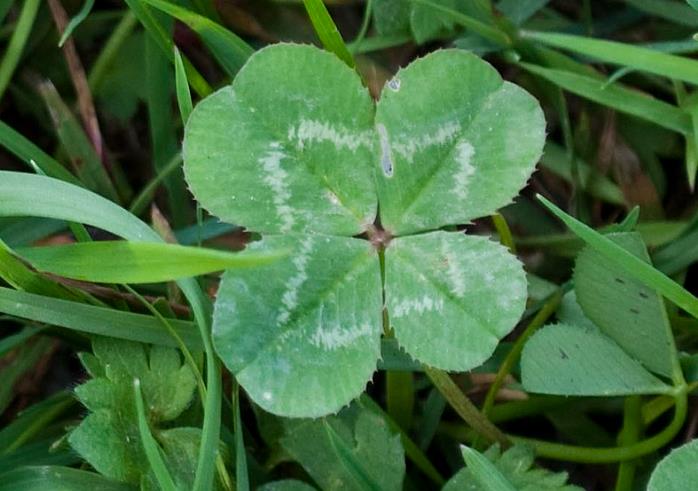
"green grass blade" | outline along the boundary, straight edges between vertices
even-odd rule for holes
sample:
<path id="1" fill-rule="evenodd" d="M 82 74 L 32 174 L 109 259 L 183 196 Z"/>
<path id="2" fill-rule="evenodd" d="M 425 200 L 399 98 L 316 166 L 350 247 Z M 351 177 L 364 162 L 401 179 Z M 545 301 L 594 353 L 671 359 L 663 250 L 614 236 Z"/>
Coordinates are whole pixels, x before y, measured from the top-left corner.
<path id="1" fill-rule="evenodd" d="M 523 37 L 551 46 L 574 52 L 609 63 L 625 66 L 662 76 L 698 84 L 698 62 L 691 59 L 625 43 L 616 42 L 565 34 L 534 32 L 523 32 Z"/>
<path id="2" fill-rule="evenodd" d="M 138 428 L 143 448 L 149 464 L 162 491 L 177 491 L 177 488 L 168 470 L 156 441 L 152 435 L 146 419 L 140 380 L 136 378 L 133 382 L 133 393 L 135 398 L 136 412 L 138 423 Z"/>
<path id="3" fill-rule="evenodd" d="M 314 29 L 325 49 L 333 53 L 343 61 L 351 68 L 355 68 L 355 62 L 344 41 L 322 0 L 303 0 L 305 8 L 308 14 Z"/>
<path id="4" fill-rule="evenodd" d="M 477 19 L 429 0 L 408 0 L 414 3 L 423 5 L 448 15 L 453 22 L 461 26 L 502 47 L 510 47 L 513 41 L 503 32 Z"/>
<path id="5" fill-rule="evenodd" d="M 144 3 L 144 0 L 125 0 L 130 9 L 143 26 L 148 34 L 152 37 L 166 56 L 171 60 L 174 44 L 172 40 L 168 35 L 167 31 L 150 7 Z M 213 89 L 186 57 L 183 57 L 184 62 L 190 84 L 192 88 L 199 96 L 204 97 L 212 93 Z"/>
<path id="6" fill-rule="evenodd" d="M 139 215 L 145 210 L 152 199 L 158 186 L 169 176 L 181 167 L 182 161 L 181 153 L 177 152 L 163 167 L 159 169 L 156 175 L 151 181 L 146 184 L 138 195 L 133 201 L 128 210 L 135 215 Z M 174 203 L 182 203 L 180 202 L 174 201 Z"/>
<path id="7" fill-rule="evenodd" d="M 159 320 L 151 316 L 115 310 L 110 308 L 100 307 L 0 287 L 0 312 L 34 322 L 48 324 L 80 332 L 172 347 L 178 347 L 176 342 Z M 201 351 L 202 344 L 193 322 L 169 319 L 169 322 L 188 348 L 193 351 Z"/>
<path id="8" fill-rule="evenodd" d="M 18 468 L 3 474 L 0 480 L 0 491 L 32 491 L 55 490 L 88 491 L 134 491 L 133 487 L 129 485 L 112 481 L 105 478 L 98 474 L 68 467 L 56 466 L 28 466 Z"/>
<path id="9" fill-rule="evenodd" d="M 96 226 L 132 241 L 162 242 L 162 238 L 146 224 L 119 206 L 87 190 L 47 177 L 4 171 L 0 171 L 0 216 L 37 216 L 61 219 Z M 177 282 L 191 306 L 206 356 L 207 396 L 204 406 L 205 408 L 201 447 L 198 459 L 194 491 L 203 491 L 212 488 L 220 430 L 222 390 L 220 376 L 220 363 L 214 353 L 210 333 L 211 303 L 194 279 L 188 278 Z"/>
<path id="10" fill-rule="evenodd" d="M 196 276 L 227 269 L 246 268 L 269 263 L 280 256 L 275 254 L 242 252 L 235 253 L 203 248 L 162 243 L 116 241 L 101 241 L 19 249 L 18 254 L 27 260 L 38 270 L 78 280 L 105 283 L 152 283 L 170 281 L 181 278 Z"/>
<path id="11" fill-rule="evenodd" d="M 6 49 L 0 65 L 0 99 L 1 99 L 10 82 L 28 39 L 41 2 L 40 0 L 25 0 L 16 25 L 9 43 Z"/>
<path id="12" fill-rule="evenodd" d="M 58 139 L 68 155 L 79 178 L 88 188 L 118 203 L 119 198 L 112 182 L 102 162 L 80 124 L 58 93 L 51 82 L 42 82 L 39 87 L 39 92 L 45 103 L 53 122 Z"/>
<path id="13" fill-rule="evenodd" d="M 354 478 L 360 489 L 372 491 L 381 491 L 381 486 L 367 473 L 362 464 L 346 443 L 327 420 L 323 420 L 323 425 L 338 459 L 350 475 Z"/>
<path id="14" fill-rule="evenodd" d="M 175 70 L 175 78 L 176 96 L 181 118 L 184 126 L 186 124 L 193 109 L 193 104 L 185 69 L 181 54 L 175 46 L 174 50 Z"/>
<path id="15" fill-rule="evenodd" d="M 85 0 L 85 1 L 79 12 L 72 18 L 66 27 L 59 41 L 58 47 L 62 47 L 65 42 L 70 36 L 75 29 L 84 21 L 91 11 L 94 5 L 94 0 Z"/>
<path id="16" fill-rule="evenodd" d="M 686 112 L 675 106 L 617 84 L 608 85 L 606 80 L 562 70 L 550 69 L 527 63 L 521 63 L 520 66 L 526 70 L 543 78 L 568 91 L 614 109 L 646 120 L 663 127 L 688 136 L 692 131 L 692 126 L 690 118 Z"/>
<path id="17" fill-rule="evenodd" d="M 47 175 L 76 185 L 80 185 L 80 181 L 53 158 L 5 123 L 0 120 L 0 145 L 4 147 L 25 163 L 30 166 L 32 161 Z"/>
<path id="18" fill-rule="evenodd" d="M 686 311 L 694 317 L 698 319 L 698 299 L 683 287 L 664 274 L 659 271 L 594 230 L 570 216 L 545 198 L 539 195 L 538 199 L 573 232 L 594 249 L 621 267 L 629 274 L 650 288 L 654 289 L 678 306 Z"/>
<path id="19" fill-rule="evenodd" d="M 19 346 L 42 330 L 40 327 L 26 327 L 15 334 L 4 337 L 0 341 L 0 358 L 13 349 Z"/>
<path id="20" fill-rule="evenodd" d="M 88 77 L 88 84 L 93 93 L 97 93 L 101 84 L 104 80 L 105 75 L 124 43 L 129 38 L 138 22 L 138 21 L 131 11 L 126 12 L 104 45 L 90 70 Z"/>
<path id="21" fill-rule="evenodd" d="M 680 1 L 668 0 L 625 0 L 626 3 L 641 11 L 651 15 L 656 16 L 677 24 L 690 27 L 698 27 L 698 13 L 693 10 L 687 5 Z"/>
<path id="22" fill-rule="evenodd" d="M 155 42 L 150 37 L 146 39 L 146 56 L 145 71 L 146 99 L 148 111 L 148 122 L 151 144 L 151 160 L 156 174 L 160 173 L 171 161 L 178 152 L 179 143 L 177 134 L 176 119 L 172 105 L 172 93 L 173 89 L 172 68 L 167 56 L 158 50 Z M 164 178 L 164 186 L 166 190 L 169 214 L 175 227 L 179 227 L 190 221 L 192 214 L 189 206 L 190 200 L 185 185 L 183 171 L 179 171 Z M 167 28 L 172 30 L 174 22 L 168 18 Z"/>
<path id="23" fill-rule="evenodd" d="M 170 15 L 185 24 L 200 35 L 202 39 L 216 59 L 228 74 L 233 77 L 255 50 L 236 35 L 224 27 L 209 19 L 172 3 L 162 0 L 141 0 L 144 2 Z M 171 46 L 168 56 L 172 54 Z"/>
<path id="24" fill-rule="evenodd" d="M 240 392 L 239 385 L 235 382 L 233 392 L 233 417 L 235 441 L 235 465 L 236 471 L 235 475 L 236 481 L 236 491 L 249 491 L 250 487 L 247 463 L 246 449 L 244 443 L 243 428 L 240 411 Z"/>

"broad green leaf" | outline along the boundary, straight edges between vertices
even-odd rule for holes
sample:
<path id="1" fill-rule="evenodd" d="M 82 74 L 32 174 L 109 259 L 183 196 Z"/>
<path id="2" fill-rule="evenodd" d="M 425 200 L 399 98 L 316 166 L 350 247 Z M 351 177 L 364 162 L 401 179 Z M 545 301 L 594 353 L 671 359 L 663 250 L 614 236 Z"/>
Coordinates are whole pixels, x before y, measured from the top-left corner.
<path id="1" fill-rule="evenodd" d="M 689 58 L 674 55 L 643 47 L 635 46 L 629 44 L 566 34 L 535 32 L 525 32 L 524 37 L 547 45 L 572 51 L 607 62 L 646 71 L 661 76 L 698 84 L 698 62 Z"/>
<path id="2" fill-rule="evenodd" d="M 315 235 L 302 236 L 268 236 L 263 242 L 250 244 L 249 249 L 256 252 L 280 247 L 291 250 L 290 256 L 270 265 L 251 270 L 225 274 L 219 290 L 214 313 L 214 344 L 220 357 L 254 401 L 267 411 L 286 416 L 321 416 L 338 410 L 360 394 L 376 368 L 380 348 L 381 324 L 381 292 L 378 256 L 369 242 L 356 239 Z"/>
<path id="3" fill-rule="evenodd" d="M 412 8 L 409 2 L 402 0 L 373 0 L 373 14 L 375 27 L 379 34 L 385 35 L 408 34 L 410 29 L 410 16 Z"/>
<path id="4" fill-rule="evenodd" d="M 452 27 L 453 23 L 443 12 L 434 9 L 427 5 L 423 5 L 415 3 L 410 14 L 410 26 L 416 42 L 419 44 L 423 43 L 436 36 L 444 30 Z M 435 0 L 440 5 L 450 9 L 454 9 L 456 0 Z"/>
<path id="5" fill-rule="evenodd" d="M 512 21 L 516 26 L 520 26 L 523 24 L 548 4 L 550 0 L 502 0 L 497 3 L 497 9 Z"/>
<path id="6" fill-rule="evenodd" d="M 136 484 L 149 472 L 148 462 L 144 453 L 139 432 L 133 388 L 133 379 L 140 379 L 148 419 L 151 425 L 156 426 L 174 420 L 190 403 L 194 394 L 195 378 L 188 366 L 183 364 L 177 351 L 169 348 L 153 347 L 147 350 L 145 346 L 138 343 L 98 337 L 93 340 L 94 354 L 103 367 L 104 375 L 90 380 L 76 388 L 76 395 L 91 413 L 69 435 L 69 443 L 86 461 L 106 477 Z"/>
<path id="7" fill-rule="evenodd" d="M 621 346 L 625 352 L 640 362 L 649 370 L 671 378 L 676 355 L 671 329 L 663 300 L 657 292 L 649 288 L 619 267 L 614 262 L 587 246 L 577 257 L 574 278 L 576 297 L 585 314 L 608 336 Z M 650 260 L 645 246 L 638 233 L 613 233 L 605 236 L 648 264 Z"/>
<path id="8" fill-rule="evenodd" d="M 351 236 L 363 232 L 375 219 L 377 205 L 372 173 L 374 143 L 372 102 L 358 75 L 333 55 L 311 46 L 288 44 L 277 44 L 258 51 L 239 72 L 232 85 L 222 89 L 196 106 L 187 124 L 183 150 L 187 180 L 195 196 L 207 210 L 226 221 L 241 224 L 255 231 L 270 233 L 308 231 Z"/>
<path id="9" fill-rule="evenodd" d="M 196 276 L 226 269 L 248 268 L 271 262 L 279 258 L 280 254 L 273 252 L 258 254 L 245 252 L 235 253 L 203 248 L 161 243 L 114 241 L 101 241 L 19 249 L 18 253 L 40 271 L 48 272 L 58 275 L 79 280 L 108 283 L 148 283 L 168 281 L 185 277 Z"/>
<path id="10" fill-rule="evenodd" d="M 521 364 L 523 386 L 527 391 L 549 394 L 587 396 L 610 396 L 640 394 L 661 394 L 671 392 L 672 388 L 651 374 L 616 343 L 597 329 L 563 324 L 556 324 L 544 328 L 535 333 L 523 350 Z"/>
<path id="11" fill-rule="evenodd" d="M 673 105 L 654 98 L 647 94 L 627 88 L 617 83 L 609 85 L 606 80 L 558 69 L 552 69 L 526 63 L 520 63 L 521 67 L 551 82 L 565 90 L 614 109 L 646 120 L 685 135 L 690 135 L 692 131 L 692 125 L 690 117 L 686 112 Z"/>
<path id="12" fill-rule="evenodd" d="M 494 68 L 474 55 L 461 50 L 441 50 L 414 62 L 400 71 L 384 87 L 376 112 L 376 130 L 379 136 L 380 154 L 377 171 L 381 224 L 395 236 L 462 223 L 489 214 L 509 203 L 529 178 L 542 152 L 545 130 L 543 114 L 538 102 L 521 88 L 503 80 Z"/>
<path id="13" fill-rule="evenodd" d="M 527 446 L 517 444 L 502 453 L 498 445 L 494 445 L 482 454 L 478 454 L 481 466 L 486 459 L 500 476 L 514 489 L 518 491 L 582 491 L 579 487 L 567 483 L 567 472 L 555 473 L 543 468 L 534 468 L 535 455 L 533 449 Z M 495 483 L 494 479 L 482 479 L 475 473 L 468 462 L 468 468 L 462 469 L 452 478 L 447 483 L 442 491 L 486 491 L 492 489 L 501 489 L 492 487 Z"/>
<path id="14" fill-rule="evenodd" d="M 394 239 L 385 251 L 385 285 L 386 307 L 398 342 L 412 356 L 425 364 L 447 370 L 464 371 L 480 365 L 492 354 L 500 339 L 512 330 L 524 311 L 527 293 L 525 275 L 521 264 L 502 246 L 484 237 L 470 236 L 455 232 L 435 232 Z"/>
<path id="15" fill-rule="evenodd" d="M 693 488 L 698 478 L 698 466 L 695 465 L 698 460 L 698 440 L 693 440 L 674 450 L 667 456 L 659 462 L 652 473 L 647 487 L 647 491 L 684 491 Z"/>
<path id="16" fill-rule="evenodd" d="M 382 418 L 354 404 L 337 415 L 315 420 L 290 421 L 286 423 L 287 431 L 281 442 L 282 446 L 295 460 L 299 462 L 321 488 L 342 491 L 356 490 L 395 491 L 401 490 L 405 471 L 404 453 L 399 434 L 393 433 Z"/>
<path id="17" fill-rule="evenodd" d="M 127 484 L 115 482 L 95 473 L 68 467 L 54 466 L 27 466 L 15 469 L 0 476 L 0 491 L 93 491 L 97 490 L 104 491 L 135 491 L 135 488 Z"/>

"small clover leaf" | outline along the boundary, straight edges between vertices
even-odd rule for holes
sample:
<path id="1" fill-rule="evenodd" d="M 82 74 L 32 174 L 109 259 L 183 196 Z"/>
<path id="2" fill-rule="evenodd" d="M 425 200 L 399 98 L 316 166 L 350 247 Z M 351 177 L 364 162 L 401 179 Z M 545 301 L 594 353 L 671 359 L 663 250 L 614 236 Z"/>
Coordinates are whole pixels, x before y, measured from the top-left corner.
<path id="1" fill-rule="evenodd" d="M 410 64 L 387 83 L 375 108 L 358 75 L 331 54 L 307 45 L 277 44 L 256 52 L 231 84 L 202 101 L 194 110 L 186 126 L 184 146 L 185 174 L 196 199 L 214 215 L 265 235 L 250 247 L 259 251 L 278 246 L 293 251 L 289 257 L 254 271 L 226 272 L 216 302 L 213 333 L 215 349 L 256 403 L 272 413 L 288 416 L 319 416 L 335 412 L 359 395 L 374 372 L 379 357 L 382 328 L 382 297 L 399 345 L 420 362 L 443 369 L 468 370 L 482 363 L 518 321 L 526 301 L 526 283 L 522 265 L 499 245 L 487 239 L 438 230 L 487 215 L 510 202 L 533 171 L 543 147 L 545 122 L 538 102 L 523 89 L 502 80 L 496 70 L 472 54 L 458 50 L 441 50 Z M 382 285 L 379 251 L 385 251 L 385 277 Z"/>

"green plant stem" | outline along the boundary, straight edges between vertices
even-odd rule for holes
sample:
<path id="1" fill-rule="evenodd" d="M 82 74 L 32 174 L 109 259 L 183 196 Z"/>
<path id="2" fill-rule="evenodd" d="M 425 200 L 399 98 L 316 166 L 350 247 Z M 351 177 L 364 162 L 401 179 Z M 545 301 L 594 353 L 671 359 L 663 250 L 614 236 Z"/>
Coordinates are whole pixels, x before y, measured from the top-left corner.
<path id="1" fill-rule="evenodd" d="M 519 337 L 501 365 L 497 373 L 493 382 L 489 388 L 483 405 L 482 412 L 486 417 L 489 416 L 497 394 L 503 384 L 505 379 L 519 358 L 526 342 L 538 328 L 540 328 L 555 311 L 559 305 L 562 298 L 563 290 L 559 288 L 543 306 L 531 321 Z"/>
<path id="2" fill-rule="evenodd" d="M 351 43 L 348 47 L 349 51 L 353 53 L 352 47 L 356 47 L 359 46 L 366 36 L 372 15 L 372 0 L 367 0 L 366 2 L 363 19 L 358 33 L 355 39 Z"/>
<path id="3" fill-rule="evenodd" d="M 492 221 L 499 236 L 499 239 L 502 245 L 506 246 L 512 254 L 516 254 L 516 248 L 512 233 L 505 218 L 498 212 L 491 215 Z"/>
<path id="4" fill-rule="evenodd" d="M 0 63 L 0 99 L 1 99 L 14 73 L 27 41 L 39 7 L 42 1 L 38 0 L 24 0 L 22 7 L 16 26 L 1 62 Z"/>
<path id="5" fill-rule="evenodd" d="M 675 396 L 675 410 L 673 420 L 660 433 L 634 444 L 609 448 L 599 447 L 587 447 L 561 444 L 511 435 L 507 435 L 513 442 L 528 444 L 534 448 L 538 456 L 555 460 L 592 464 L 601 464 L 621 462 L 635 459 L 651 453 L 661 448 L 672 440 L 683 426 L 687 412 L 687 396 L 684 388 Z"/>
<path id="6" fill-rule="evenodd" d="M 641 413 L 641 398 L 637 395 L 633 395 L 625 398 L 624 405 L 624 420 L 623 427 L 618 436 L 618 443 L 621 445 L 627 445 L 637 443 L 640 438 L 642 432 Z M 619 465 L 615 489 L 615 491 L 632 491 L 635 474 L 637 465 L 635 461 L 623 461 Z"/>
<path id="7" fill-rule="evenodd" d="M 96 60 L 92 66 L 88 76 L 88 83 L 91 90 L 95 92 L 101 84 L 108 69 L 113 62 L 118 52 L 133 31 L 138 21 L 134 14 L 129 9 L 124 15 L 108 39 Z"/>
<path id="8" fill-rule="evenodd" d="M 446 372 L 430 367 L 424 367 L 425 372 L 434 385 L 445 398 L 453 408 L 463 419 L 468 424 L 480 435 L 488 441 L 493 443 L 497 442 L 506 447 L 511 445 L 509 438 L 487 419 L 467 397 L 455 383 Z"/>
<path id="9" fill-rule="evenodd" d="M 158 186 L 171 174 L 179 168 L 182 162 L 182 156 L 179 152 L 174 155 L 166 165 L 160 169 L 156 176 L 147 184 L 133 201 L 128 210 L 135 215 L 138 215 L 143 212 L 152 198 Z"/>

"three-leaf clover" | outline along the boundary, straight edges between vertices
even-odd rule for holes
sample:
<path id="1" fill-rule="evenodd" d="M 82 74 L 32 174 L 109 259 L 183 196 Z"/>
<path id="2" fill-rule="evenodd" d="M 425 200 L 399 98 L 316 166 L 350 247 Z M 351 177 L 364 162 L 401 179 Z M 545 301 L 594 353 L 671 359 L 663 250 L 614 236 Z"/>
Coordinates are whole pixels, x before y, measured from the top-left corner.
<path id="1" fill-rule="evenodd" d="M 196 198 L 211 214 L 264 235 L 250 249 L 283 248 L 293 251 L 288 258 L 256 270 L 224 273 L 215 308 L 213 334 L 216 351 L 255 402 L 268 411 L 284 416 L 321 416 L 338 410 L 362 392 L 376 368 L 380 353 L 384 307 L 398 343 L 419 362 L 446 370 L 466 371 L 484 362 L 519 319 L 526 302 L 526 282 L 522 266 L 505 248 L 486 238 L 439 230 L 490 214 L 510 201 L 526 183 L 543 149 L 545 122 L 538 102 L 520 87 L 502 80 L 494 67 L 462 50 L 440 50 L 414 62 L 387 83 L 376 105 L 356 73 L 331 54 L 308 45 L 278 44 L 260 50 L 250 58 L 232 83 L 197 104 L 185 130 L 184 153 L 186 178 Z"/>

